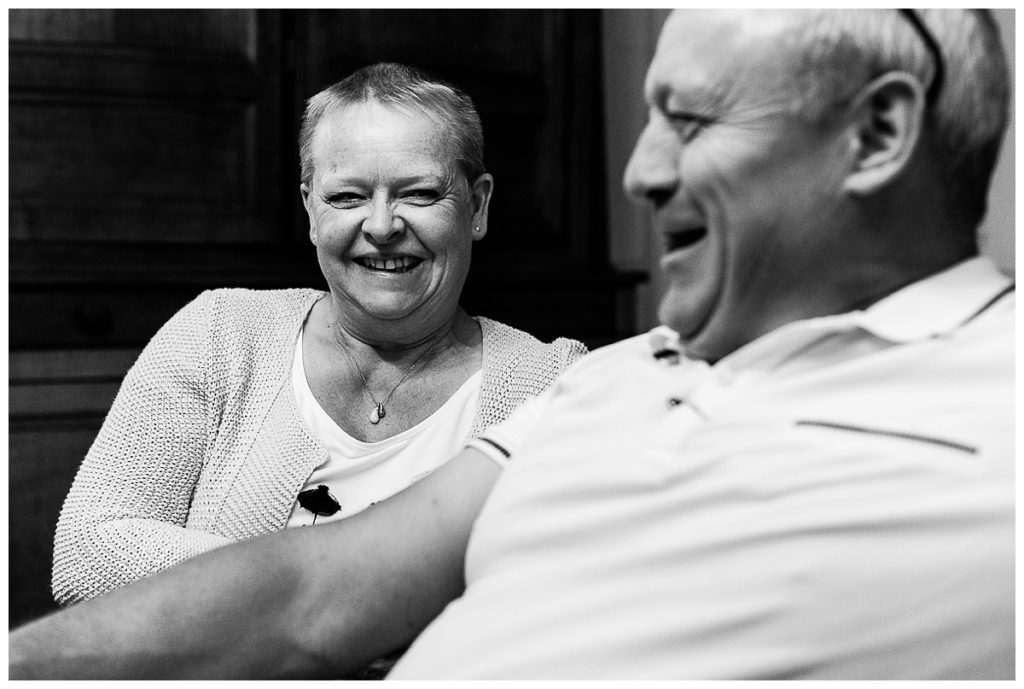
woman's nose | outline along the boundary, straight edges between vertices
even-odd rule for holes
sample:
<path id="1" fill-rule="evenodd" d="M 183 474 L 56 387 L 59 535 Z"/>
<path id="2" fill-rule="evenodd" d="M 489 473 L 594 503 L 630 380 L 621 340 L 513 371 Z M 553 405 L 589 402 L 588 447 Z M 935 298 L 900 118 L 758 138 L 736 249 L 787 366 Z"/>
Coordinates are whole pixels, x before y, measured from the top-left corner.
<path id="1" fill-rule="evenodd" d="M 651 121 L 645 128 L 638 139 L 626 168 L 623 182 L 626 193 L 638 200 L 651 202 L 656 206 L 660 206 L 674 194 L 679 180 L 678 176 L 679 142 L 670 128 Z"/>
<path id="2" fill-rule="evenodd" d="M 404 231 L 405 225 L 403 220 L 398 216 L 387 202 L 377 202 L 373 204 L 369 217 L 364 220 L 362 230 L 372 243 L 385 244 L 394 240 Z"/>

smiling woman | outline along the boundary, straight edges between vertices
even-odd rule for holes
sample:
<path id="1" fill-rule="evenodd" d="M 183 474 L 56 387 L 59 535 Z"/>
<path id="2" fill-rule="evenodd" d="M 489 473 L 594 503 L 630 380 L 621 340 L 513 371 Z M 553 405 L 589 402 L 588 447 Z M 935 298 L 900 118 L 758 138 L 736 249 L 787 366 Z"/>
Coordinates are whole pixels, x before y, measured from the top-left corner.
<path id="1" fill-rule="evenodd" d="M 160 330 L 133 366 L 65 501 L 55 540 L 53 592 L 62 604 L 82 600 L 125 584 L 207 550 L 262 533 L 344 519 L 396 493 L 440 466 L 468 440 L 543 389 L 585 350 L 580 343 L 562 338 L 546 345 L 530 335 L 488 319 L 471 317 L 459 305 L 474 242 L 485 235 L 493 178 L 483 170 L 481 125 L 468 95 L 400 64 L 378 64 L 361 70 L 310 99 L 301 132 L 302 196 L 327 290 L 212 290 L 185 307 Z"/>
<path id="2" fill-rule="evenodd" d="M 472 243 L 486 235 L 488 206 L 493 186 L 492 176 L 483 172 L 469 178 L 457 165 L 457 154 L 446 135 L 448 126 L 427 112 L 371 101 L 336 106 L 322 117 L 309 144 L 314 163 L 311 177 L 301 185 L 303 200 L 310 219 L 310 235 L 331 290 L 331 306 L 328 318 L 341 324 L 339 332 L 356 340 L 415 341 L 453 319 L 461 323 L 467 317 L 458 308 L 458 297 L 468 273 Z"/>

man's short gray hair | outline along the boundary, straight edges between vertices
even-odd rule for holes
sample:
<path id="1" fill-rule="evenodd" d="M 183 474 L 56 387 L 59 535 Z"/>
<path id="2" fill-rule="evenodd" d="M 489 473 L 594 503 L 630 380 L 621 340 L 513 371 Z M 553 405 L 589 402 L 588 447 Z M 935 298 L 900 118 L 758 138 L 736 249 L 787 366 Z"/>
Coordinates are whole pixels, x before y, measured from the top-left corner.
<path id="1" fill-rule="evenodd" d="M 472 184 L 484 171 L 484 141 L 480 118 L 470 97 L 458 88 L 412 67 L 395 63 L 379 63 L 361 68 L 344 79 L 322 90 L 307 101 L 299 136 L 300 169 L 301 181 L 308 185 L 312 178 L 314 170 L 312 143 L 316 127 L 325 115 L 346 106 L 370 101 L 400 109 L 411 108 L 429 116 L 445 126 L 452 142 L 456 161 L 465 177 Z"/>
<path id="2" fill-rule="evenodd" d="M 990 10 L 916 10 L 941 51 L 946 75 L 936 102 L 927 107 L 926 131 L 942 164 L 939 174 L 947 191 L 948 209 L 973 227 L 978 226 L 986 210 L 988 188 L 1007 122 L 1009 97 L 1009 77 L 998 29 Z M 792 38 L 796 50 L 803 50 L 803 67 L 799 76 L 801 95 L 798 111 L 816 120 L 826 118 L 836 105 L 851 97 L 873 78 L 892 70 L 909 71 L 927 88 L 934 76 L 935 62 L 924 40 L 909 21 L 895 9 L 815 10 Z"/>

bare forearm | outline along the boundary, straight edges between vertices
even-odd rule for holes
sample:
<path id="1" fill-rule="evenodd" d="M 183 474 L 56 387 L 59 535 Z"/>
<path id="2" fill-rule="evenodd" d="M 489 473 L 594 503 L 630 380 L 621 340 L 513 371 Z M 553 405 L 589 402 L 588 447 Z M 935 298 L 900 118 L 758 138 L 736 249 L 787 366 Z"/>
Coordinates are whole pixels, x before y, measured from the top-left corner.
<path id="1" fill-rule="evenodd" d="M 350 519 L 320 527 L 291 530 L 220 548 L 110 594 L 72 607 L 10 634 L 10 678 L 169 678 L 336 677 L 351 673 L 382 654 L 406 644 L 462 589 L 462 561 L 469 529 L 498 471 L 485 460 L 460 464 L 457 460 L 402 494 Z"/>
<path id="2" fill-rule="evenodd" d="M 10 638 L 10 678 L 81 678 L 124 677 L 129 678 L 279 676 L 289 673 L 288 663 L 302 662 L 289 638 L 288 612 L 298 599 L 295 591 L 302 577 L 269 546 L 273 545 L 260 539 L 198 557 L 166 571 L 88 602 L 81 603 L 14 632 Z M 246 571 L 260 571 L 260 576 L 246 576 Z"/>

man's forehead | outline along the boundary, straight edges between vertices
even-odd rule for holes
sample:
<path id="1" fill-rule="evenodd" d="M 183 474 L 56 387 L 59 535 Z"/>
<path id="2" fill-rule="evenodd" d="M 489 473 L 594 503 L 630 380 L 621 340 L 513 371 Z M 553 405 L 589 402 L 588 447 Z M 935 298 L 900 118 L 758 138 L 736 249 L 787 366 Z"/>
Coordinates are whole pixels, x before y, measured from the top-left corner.
<path id="1" fill-rule="evenodd" d="M 664 39 L 666 34 L 680 31 L 698 34 L 725 36 L 746 40 L 757 38 L 770 38 L 782 31 L 789 30 L 806 21 L 813 13 L 806 10 L 782 9 L 752 9 L 684 10 L 672 10 L 663 27 L 661 39 Z"/>
<path id="2" fill-rule="evenodd" d="M 729 89 L 731 71 L 716 69 L 727 57 L 727 48 L 713 38 L 714 33 L 718 32 L 717 17 L 708 11 L 677 11 L 670 15 L 662 30 L 654 57 L 648 70 L 645 81 L 645 93 L 650 103 L 660 103 L 671 94 L 696 101 L 720 100 Z M 708 55 L 708 44 L 717 44 L 716 54 Z"/>
<path id="3" fill-rule="evenodd" d="M 755 87 L 759 80 L 750 78 L 755 72 L 776 71 L 780 66 L 779 36 L 786 30 L 793 30 L 793 13 L 752 10 L 676 10 L 667 18 L 645 81 L 645 93 L 652 103 L 660 102 L 668 93 L 703 102 L 719 103 L 737 94 L 738 84 L 743 82 Z"/>

